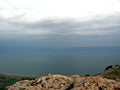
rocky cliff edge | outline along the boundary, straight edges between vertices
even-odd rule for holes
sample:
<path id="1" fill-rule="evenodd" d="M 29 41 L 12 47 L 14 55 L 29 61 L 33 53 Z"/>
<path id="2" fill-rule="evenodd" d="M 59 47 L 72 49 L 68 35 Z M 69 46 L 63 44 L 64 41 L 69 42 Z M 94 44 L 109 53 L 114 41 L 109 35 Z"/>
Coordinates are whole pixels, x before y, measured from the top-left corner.
<path id="1" fill-rule="evenodd" d="M 54 75 L 48 74 L 50 75 L 39 77 L 41 78 L 37 78 L 33 80 L 24 80 L 16 82 L 14 85 L 8 87 L 8 90 L 120 90 L 120 82 L 114 81 L 116 80 L 112 80 L 105 78 L 104 78 L 100 76 L 96 76 L 92 77 L 93 76 L 82 77 L 78 75 L 70 76 L 66 76 L 58 74 Z"/>

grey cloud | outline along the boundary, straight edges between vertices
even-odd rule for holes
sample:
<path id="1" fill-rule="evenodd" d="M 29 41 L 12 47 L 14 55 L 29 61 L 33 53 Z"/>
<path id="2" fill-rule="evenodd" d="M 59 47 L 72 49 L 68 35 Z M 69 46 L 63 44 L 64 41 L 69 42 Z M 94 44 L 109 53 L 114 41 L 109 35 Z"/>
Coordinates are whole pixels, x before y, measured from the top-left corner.
<path id="1" fill-rule="evenodd" d="M 32 36 L 46 35 L 50 36 L 51 35 L 82 35 L 96 35 L 113 34 L 120 33 L 120 19 L 119 15 L 117 16 L 111 16 L 104 18 L 99 19 L 97 18 L 91 20 L 85 21 L 80 21 L 72 19 L 60 20 L 55 19 L 45 20 L 37 22 L 32 23 L 18 22 L 15 16 L 15 19 L 11 21 L 11 19 L 6 19 L 1 17 L 0 20 L 0 35 L 3 36 L 15 35 L 15 36 L 19 35 L 18 36 L 22 35 L 21 36 L 29 35 Z"/>
<path id="2" fill-rule="evenodd" d="M 35 30 L 37 29 L 37 30 L 41 29 L 45 30 L 49 30 L 53 33 L 58 34 L 63 34 L 72 33 L 78 31 L 83 31 L 81 32 L 86 31 L 88 32 L 93 31 L 100 30 L 108 32 L 110 31 L 117 32 L 115 31 L 119 32 L 120 24 L 120 17 L 118 16 L 112 16 L 102 19 L 97 20 L 95 19 L 96 20 L 91 20 L 82 22 L 74 20 L 48 20 L 39 22 L 33 23 L 31 25 L 29 24 L 25 27 L 27 28 Z M 104 32 L 103 33 L 104 35 Z"/>
<path id="3" fill-rule="evenodd" d="M 39 21 L 40 22 L 28 23 L 22 22 L 15 20 L 15 19 L 11 21 L 11 19 L 0 18 L 0 44 L 2 39 L 2 41 L 6 41 L 7 43 L 10 39 L 15 40 L 16 43 L 23 43 L 20 45 L 28 45 L 39 46 L 47 46 L 70 46 L 120 46 L 120 24 L 120 19 L 119 15 L 117 16 L 110 16 L 106 18 L 95 18 L 91 20 L 85 21 L 80 21 L 72 19 L 64 20 L 65 19 L 61 20 L 54 19 Z M 77 33 L 79 34 L 76 34 Z"/>

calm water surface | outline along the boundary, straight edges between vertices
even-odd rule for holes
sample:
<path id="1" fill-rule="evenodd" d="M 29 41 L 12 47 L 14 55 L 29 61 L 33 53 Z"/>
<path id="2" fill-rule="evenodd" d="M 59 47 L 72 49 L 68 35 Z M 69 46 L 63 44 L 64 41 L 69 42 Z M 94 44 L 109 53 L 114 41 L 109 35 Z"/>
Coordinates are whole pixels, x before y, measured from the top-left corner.
<path id="1" fill-rule="evenodd" d="M 18 49 L 5 49 L 0 51 L 0 72 L 5 73 L 15 74 L 26 75 L 45 75 L 49 73 L 57 74 L 56 73 L 68 75 L 78 74 L 82 75 L 89 74 L 94 74 L 102 72 L 106 66 L 111 65 L 120 64 L 120 47 L 81 47 L 77 48 L 46 48 L 42 49 L 38 48 L 34 49 L 29 49 L 31 48 L 26 49 L 22 48 Z"/>

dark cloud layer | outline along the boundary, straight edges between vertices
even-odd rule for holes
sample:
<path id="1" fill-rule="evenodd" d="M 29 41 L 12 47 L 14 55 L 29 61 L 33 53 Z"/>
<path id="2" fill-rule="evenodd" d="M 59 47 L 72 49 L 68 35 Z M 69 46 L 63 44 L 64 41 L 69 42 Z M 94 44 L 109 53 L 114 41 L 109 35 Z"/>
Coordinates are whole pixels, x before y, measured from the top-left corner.
<path id="1" fill-rule="evenodd" d="M 0 40 L 2 41 L 6 40 L 6 41 L 10 40 L 14 40 L 16 41 L 21 39 L 22 40 L 29 40 L 26 42 L 33 42 L 38 44 L 38 47 L 42 43 L 43 46 L 47 44 L 48 46 L 48 43 L 51 47 L 53 45 L 54 47 L 56 42 L 58 45 L 58 46 L 61 45 L 66 46 L 70 45 L 71 46 L 120 46 L 119 39 L 120 41 L 120 19 L 119 15 L 115 15 L 117 16 L 111 16 L 103 18 L 96 18 L 86 21 L 82 21 L 71 19 L 62 20 L 58 19 L 52 19 L 40 21 L 39 22 L 29 23 L 21 22 L 14 19 L 13 20 L 9 19 L 0 18 Z"/>

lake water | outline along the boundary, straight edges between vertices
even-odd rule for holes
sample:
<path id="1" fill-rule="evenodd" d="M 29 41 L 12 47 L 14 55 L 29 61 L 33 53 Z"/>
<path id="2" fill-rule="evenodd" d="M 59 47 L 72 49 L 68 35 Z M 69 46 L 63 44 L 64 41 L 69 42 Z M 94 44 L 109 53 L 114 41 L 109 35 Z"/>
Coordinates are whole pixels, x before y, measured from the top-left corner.
<path id="1" fill-rule="evenodd" d="M 24 48 L 4 49 L 0 51 L 0 72 L 5 73 L 15 74 L 26 75 L 45 75 L 50 73 L 55 74 L 59 73 L 60 74 L 71 75 L 78 74 L 82 75 L 89 74 L 96 74 L 102 72 L 105 68 L 105 67 L 109 65 L 113 65 L 120 64 L 120 47 L 79 47 L 75 48 L 35 48 L 31 49 L 29 48 Z"/>

